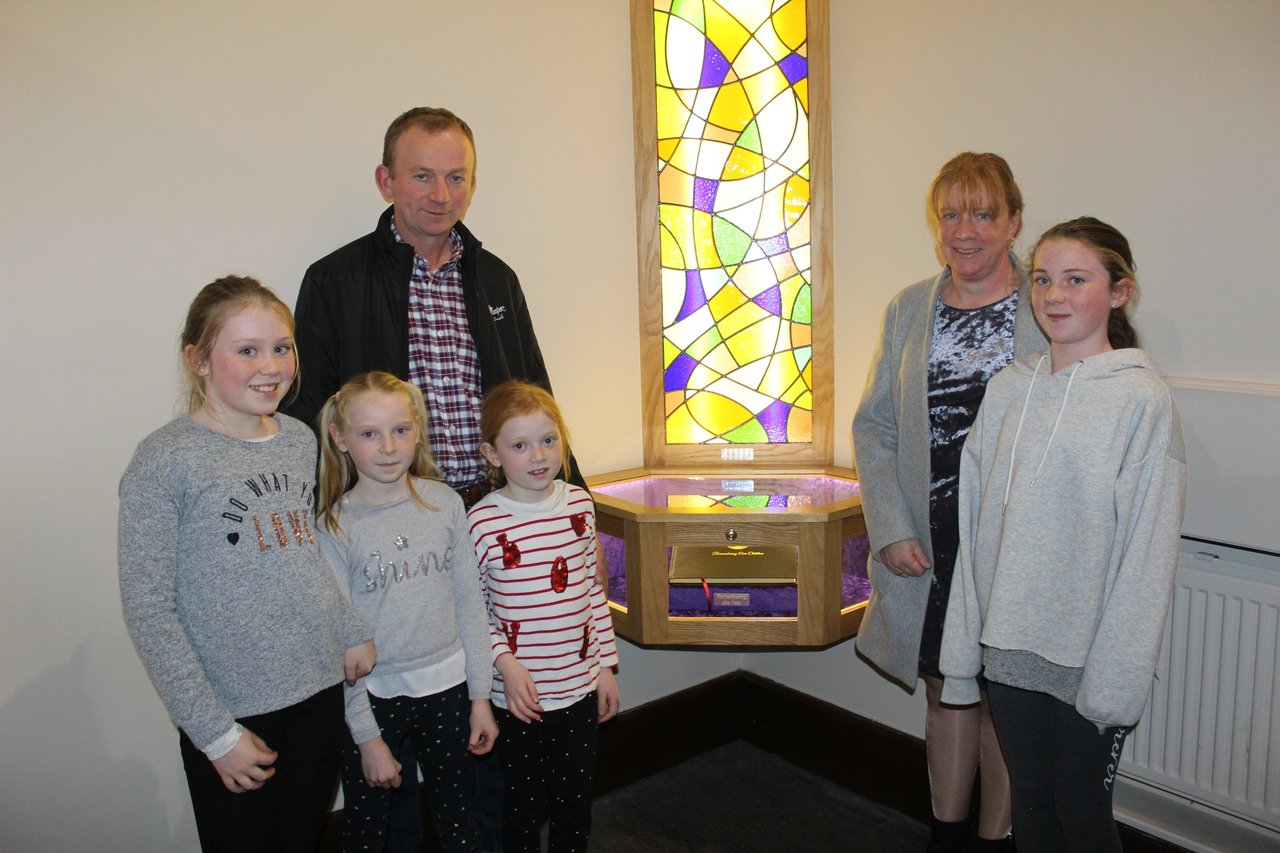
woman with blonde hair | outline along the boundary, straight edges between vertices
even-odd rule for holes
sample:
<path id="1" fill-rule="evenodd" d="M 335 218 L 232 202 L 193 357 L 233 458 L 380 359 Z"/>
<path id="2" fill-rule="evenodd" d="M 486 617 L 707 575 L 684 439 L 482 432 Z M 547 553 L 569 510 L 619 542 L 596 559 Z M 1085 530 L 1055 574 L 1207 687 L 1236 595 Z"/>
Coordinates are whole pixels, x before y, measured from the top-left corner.
<path id="1" fill-rule="evenodd" d="M 958 539 L 957 502 L 960 453 L 990 378 L 1018 356 L 1042 349 L 1047 344 L 1033 317 L 1028 282 L 1011 249 L 1021 226 L 1022 197 L 1007 162 L 996 154 L 965 152 L 949 161 L 930 185 L 928 212 L 944 267 L 939 274 L 902 290 L 889 304 L 863 396 L 853 422 L 854 448 L 871 548 L 868 572 L 874 587 L 856 644 L 859 652 L 892 679 L 913 690 L 922 676 L 927 698 L 926 734 L 933 817 L 929 850 L 1008 849 L 1010 821 L 1009 781 L 986 701 L 966 706 L 943 705 L 938 657 Z M 981 768 L 981 801 L 975 839 L 969 819 L 975 774 Z"/>

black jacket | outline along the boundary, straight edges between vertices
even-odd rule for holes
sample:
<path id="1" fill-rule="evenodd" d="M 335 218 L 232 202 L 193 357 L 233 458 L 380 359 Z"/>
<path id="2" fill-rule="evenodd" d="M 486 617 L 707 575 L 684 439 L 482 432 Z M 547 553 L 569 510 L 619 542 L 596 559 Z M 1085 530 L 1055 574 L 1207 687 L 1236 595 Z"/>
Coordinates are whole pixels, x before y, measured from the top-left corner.
<path id="1" fill-rule="evenodd" d="M 396 242 L 390 228 L 393 207 L 386 208 L 373 231 L 310 265 L 300 287 L 295 313 L 300 391 L 284 412 L 316 428 L 316 419 L 325 401 L 351 377 L 372 370 L 383 370 L 407 381 L 409 372 L 408 323 L 409 288 L 415 252 L 410 245 Z M 461 278 L 467 317 L 479 360 L 482 393 L 509 379 L 524 380 L 552 390 L 519 280 L 514 271 L 495 255 L 482 248 L 480 241 L 460 222 L 454 226 L 462 239 Z M 587 486 L 574 458 L 570 456 L 568 480 L 586 490 Z"/>
<path id="2" fill-rule="evenodd" d="M 408 309 L 414 250 L 410 245 L 396 242 L 390 230 L 391 207 L 381 215 L 375 230 L 312 264 L 301 283 L 295 314 L 301 385 L 297 397 L 284 411 L 313 426 L 324 402 L 350 377 L 372 370 L 381 370 L 409 379 Z M 460 222 L 455 226 L 464 243 L 460 269 L 467 317 L 478 355 L 483 392 L 513 377 L 551 388 L 518 277 L 510 267 L 486 249 Z"/>

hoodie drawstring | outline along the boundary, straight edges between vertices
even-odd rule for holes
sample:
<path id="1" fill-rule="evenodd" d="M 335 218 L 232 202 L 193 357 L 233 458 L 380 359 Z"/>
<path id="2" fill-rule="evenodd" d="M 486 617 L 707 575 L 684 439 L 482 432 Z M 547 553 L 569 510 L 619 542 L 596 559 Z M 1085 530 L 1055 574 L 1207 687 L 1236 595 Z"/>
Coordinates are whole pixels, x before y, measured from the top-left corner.
<path id="1" fill-rule="evenodd" d="M 1039 368 L 1050 354 L 1046 351 L 1038 361 L 1032 375 L 1013 441 L 1002 509 L 1002 515 L 1007 507 L 1012 482 L 1014 463 L 1018 443 Z M 1083 361 L 1077 361 L 1070 374 L 1059 410 L 1039 464 L 1031 481 L 1031 487 L 1033 488 L 1046 461 L 1051 446 L 1064 414 L 1072 382 L 1078 369 L 1083 365 Z"/>

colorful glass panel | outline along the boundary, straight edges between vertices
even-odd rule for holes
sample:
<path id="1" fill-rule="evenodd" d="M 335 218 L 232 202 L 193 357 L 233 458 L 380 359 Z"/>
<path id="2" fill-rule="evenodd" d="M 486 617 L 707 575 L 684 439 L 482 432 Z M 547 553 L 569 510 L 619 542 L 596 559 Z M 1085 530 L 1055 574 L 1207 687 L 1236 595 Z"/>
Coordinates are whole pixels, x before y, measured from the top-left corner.
<path id="1" fill-rule="evenodd" d="M 808 62 L 805 0 L 654 0 L 659 216 L 663 322 L 665 433 L 667 444 L 762 443 L 811 443 L 813 439 L 810 285 L 810 211 L 808 109 Z"/>

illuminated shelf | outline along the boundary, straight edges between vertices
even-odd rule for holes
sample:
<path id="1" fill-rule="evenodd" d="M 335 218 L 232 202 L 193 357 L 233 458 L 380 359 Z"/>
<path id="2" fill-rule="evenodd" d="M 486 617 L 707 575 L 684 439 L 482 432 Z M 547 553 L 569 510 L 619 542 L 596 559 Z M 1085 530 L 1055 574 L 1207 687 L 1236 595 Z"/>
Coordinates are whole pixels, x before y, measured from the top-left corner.
<path id="1" fill-rule="evenodd" d="M 856 634 L 870 589 L 866 579 L 866 537 L 857 482 L 851 469 L 818 466 L 787 469 L 729 468 L 712 471 L 683 468 L 637 468 L 587 478 L 596 501 L 598 531 L 609 560 L 610 582 L 609 598 L 616 633 L 638 644 L 654 646 L 716 646 L 823 647 Z M 722 558 L 763 553 L 782 557 L 779 577 L 743 581 L 734 572 L 672 584 L 672 561 L 678 556 L 684 562 L 708 559 L 713 551 Z"/>

